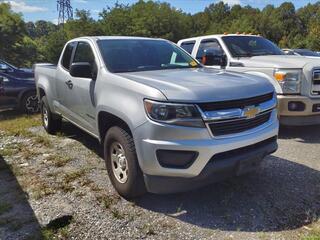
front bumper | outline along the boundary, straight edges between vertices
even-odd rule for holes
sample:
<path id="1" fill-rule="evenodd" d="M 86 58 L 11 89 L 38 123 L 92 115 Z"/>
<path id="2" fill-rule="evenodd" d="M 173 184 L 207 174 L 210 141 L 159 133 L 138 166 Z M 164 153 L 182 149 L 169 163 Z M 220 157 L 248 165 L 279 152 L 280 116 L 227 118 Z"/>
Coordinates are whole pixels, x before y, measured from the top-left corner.
<path id="1" fill-rule="evenodd" d="M 295 126 L 300 125 L 309 125 L 320 124 L 320 113 L 319 109 L 320 103 L 320 99 L 312 99 L 308 97 L 303 96 L 285 95 L 278 95 L 278 103 L 279 108 L 278 110 L 280 118 L 280 123 L 284 125 L 291 125 Z M 296 110 L 289 109 L 289 104 L 293 102 L 301 104 L 305 108 Z"/>
<path id="2" fill-rule="evenodd" d="M 211 159 L 218 154 L 256 144 L 270 138 L 275 137 L 278 133 L 278 129 L 279 125 L 277 117 L 277 111 L 274 109 L 268 122 L 256 128 L 237 134 L 228 135 L 219 137 L 211 137 L 207 128 L 196 128 L 172 126 L 157 123 L 149 121 L 134 130 L 134 136 L 136 149 L 140 166 L 146 178 L 146 184 L 149 191 L 154 192 L 159 192 L 154 187 L 155 185 L 150 183 L 149 179 L 156 177 L 172 178 L 180 178 L 189 179 L 188 182 L 202 173 Z M 184 169 L 164 167 L 160 165 L 156 154 L 157 150 L 168 150 L 191 151 L 197 152 L 197 156 L 192 165 Z M 259 156 L 257 161 L 260 161 L 265 155 L 277 150 L 274 144 L 273 147 L 267 149 L 260 149 L 252 155 Z M 241 152 L 237 161 L 245 161 L 248 156 Z M 230 175 L 234 175 L 232 170 Z M 218 168 L 214 170 L 220 171 Z"/>
<path id="3" fill-rule="evenodd" d="M 144 174 L 144 181 L 149 192 L 158 193 L 170 193 L 186 191 L 196 188 L 234 176 L 238 176 L 245 174 L 254 170 L 258 167 L 265 156 L 274 152 L 277 150 L 277 137 L 274 137 L 252 145 L 220 154 L 213 156 L 198 176 L 192 178 L 170 177 L 156 176 Z"/>

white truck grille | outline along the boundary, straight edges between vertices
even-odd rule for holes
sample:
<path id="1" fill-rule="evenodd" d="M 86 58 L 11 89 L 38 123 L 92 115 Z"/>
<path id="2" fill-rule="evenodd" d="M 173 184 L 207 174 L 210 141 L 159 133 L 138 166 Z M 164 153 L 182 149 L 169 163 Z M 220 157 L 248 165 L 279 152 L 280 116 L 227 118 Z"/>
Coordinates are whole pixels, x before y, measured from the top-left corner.
<path id="1" fill-rule="evenodd" d="M 311 94 L 314 95 L 320 95 L 320 69 L 315 69 L 312 74 L 312 81 Z"/>

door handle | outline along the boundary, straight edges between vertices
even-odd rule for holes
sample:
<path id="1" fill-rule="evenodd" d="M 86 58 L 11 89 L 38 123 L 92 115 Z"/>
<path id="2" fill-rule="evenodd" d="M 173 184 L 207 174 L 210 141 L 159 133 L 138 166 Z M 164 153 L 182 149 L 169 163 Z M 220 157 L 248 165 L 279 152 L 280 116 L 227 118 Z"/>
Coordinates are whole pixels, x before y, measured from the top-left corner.
<path id="1" fill-rule="evenodd" d="M 72 89 L 73 88 L 73 84 L 71 80 L 69 80 L 65 82 L 69 89 Z"/>

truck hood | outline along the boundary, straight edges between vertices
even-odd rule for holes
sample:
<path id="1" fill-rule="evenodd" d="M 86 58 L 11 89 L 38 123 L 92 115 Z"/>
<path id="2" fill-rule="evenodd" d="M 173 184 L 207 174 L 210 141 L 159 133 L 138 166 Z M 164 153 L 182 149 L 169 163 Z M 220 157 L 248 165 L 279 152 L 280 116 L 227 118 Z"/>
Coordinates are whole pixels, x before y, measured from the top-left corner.
<path id="1" fill-rule="evenodd" d="M 119 73 L 119 75 L 127 79 L 141 83 L 150 86 L 159 90 L 165 95 L 167 99 L 171 101 L 188 102 L 204 102 L 217 101 L 232 100 L 251 97 L 265 94 L 274 91 L 272 84 L 267 80 L 261 77 L 228 71 L 205 68 L 201 68 L 197 69 L 173 69 L 169 70 L 147 71 L 128 73 Z"/>
<path id="2" fill-rule="evenodd" d="M 313 58 L 307 58 L 302 56 L 280 55 L 269 55 L 267 56 L 256 56 L 248 58 L 241 58 L 240 57 L 239 62 L 243 63 L 245 67 L 264 68 L 303 68 L 305 65 L 310 64 L 316 66 L 320 66 L 320 57 L 319 59 Z"/>

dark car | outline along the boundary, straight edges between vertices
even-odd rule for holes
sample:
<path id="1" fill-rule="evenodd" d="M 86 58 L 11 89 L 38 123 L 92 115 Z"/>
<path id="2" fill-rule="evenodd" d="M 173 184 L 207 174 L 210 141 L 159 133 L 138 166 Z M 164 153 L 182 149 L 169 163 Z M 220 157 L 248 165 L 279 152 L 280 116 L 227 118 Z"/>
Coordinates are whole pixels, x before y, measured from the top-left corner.
<path id="1" fill-rule="evenodd" d="M 34 79 L 34 74 L 32 70 L 33 69 L 23 68 L 18 68 L 2 60 L 0 60 L 0 69 L 1 73 L 3 73 L 12 77 L 22 79 L 28 80 L 29 79 Z"/>
<path id="2" fill-rule="evenodd" d="M 288 55 L 295 55 L 309 57 L 320 57 L 320 55 L 318 53 L 308 49 L 282 49 L 285 54 Z"/>
<path id="3" fill-rule="evenodd" d="M 39 111 L 39 107 L 34 78 L 34 74 L 32 70 L 26 69 L 20 69 L 13 66 L 12 65 L 0 60 L 0 109 L 4 109 L 13 108 L 18 109 L 25 113 L 34 113 Z"/>

